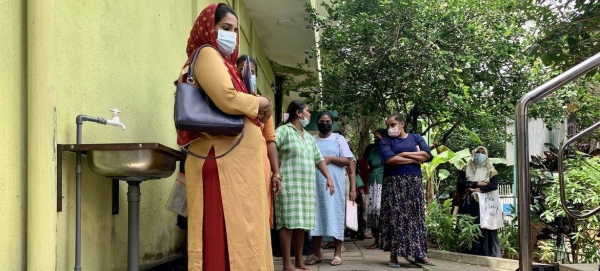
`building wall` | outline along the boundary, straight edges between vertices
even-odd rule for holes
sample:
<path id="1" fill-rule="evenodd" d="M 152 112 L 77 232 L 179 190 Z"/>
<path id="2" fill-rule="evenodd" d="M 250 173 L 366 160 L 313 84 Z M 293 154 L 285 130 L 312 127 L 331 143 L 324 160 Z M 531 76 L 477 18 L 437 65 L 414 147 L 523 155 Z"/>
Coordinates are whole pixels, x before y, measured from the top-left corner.
<path id="1" fill-rule="evenodd" d="M 2 166 L 0 173 L 0 222 L 2 226 L 0 233 L 0 270 L 25 270 L 26 246 L 26 150 L 26 98 L 27 92 L 25 79 L 26 61 L 26 39 L 25 20 L 26 10 L 25 1 L 17 0 L 0 1 L 0 35 L 1 39 L 0 44 L 0 106 L 3 112 L 0 118 L 0 148 L 3 152 L 0 158 Z"/>
<path id="2" fill-rule="evenodd" d="M 107 118 L 111 118 L 110 108 L 118 108 L 121 112 L 120 117 L 127 129 L 87 122 L 83 126 L 83 143 L 106 143 L 157 142 L 177 149 L 172 116 L 175 81 L 186 58 L 185 49 L 191 27 L 198 14 L 207 5 L 218 1 L 207 0 L 163 1 L 154 0 L 144 2 L 126 1 L 56 0 L 56 119 L 54 135 L 57 143 L 76 143 L 76 116 L 82 114 Z M 4 38 L 0 44 L 1 60 L 0 87 L 2 97 L 0 104 L 4 111 L 0 127 L 1 143 L 5 154 L 2 159 L 5 170 L 0 171 L 0 219 L 4 228 L 0 233 L 0 270 L 26 270 L 26 151 L 27 89 L 26 85 L 27 49 L 25 22 L 27 15 L 26 0 L 0 0 L 0 36 Z M 90 171 L 84 158 L 82 190 L 82 265 L 85 270 L 125 270 L 127 261 L 127 184 L 120 181 L 119 215 L 111 215 L 111 181 Z M 185 233 L 176 227 L 176 215 L 165 208 L 175 176 L 169 178 L 144 182 L 141 186 L 140 237 L 140 263 L 151 262 L 184 249 Z M 56 266 L 47 270 L 70 270 L 74 267 L 75 231 L 75 154 L 65 153 L 63 161 L 63 211 L 56 213 Z M 258 84 L 260 91 L 273 98 L 270 88 L 274 76 L 252 25 L 241 1 L 230 2 L 241 16 L 240 23 L 247 40 L 241 42 L 241 51 L 258 59 L 260 63 Z"/>
<path id="3" fill-rule="evenodd" d="M 544 158 L 544 152 L 549 149 L 543 144 L 550 143 L 558 147 L 562 146 L 562 145 L 566 139 L 566 121 L 563 123 L 558 123 L 549 129 L 542 119 L 529 119 L 528 126 L 528 137 L 529 155 L 538 155 Z M 516 161 L 515 152 L 515 142 L 506 142 L 506 156 L 507 166 L 515 165 Z M 515 125 L 513 123 L 506 126 L 506 132 L 510 134 L 514 137 L 515 133 Z"/>

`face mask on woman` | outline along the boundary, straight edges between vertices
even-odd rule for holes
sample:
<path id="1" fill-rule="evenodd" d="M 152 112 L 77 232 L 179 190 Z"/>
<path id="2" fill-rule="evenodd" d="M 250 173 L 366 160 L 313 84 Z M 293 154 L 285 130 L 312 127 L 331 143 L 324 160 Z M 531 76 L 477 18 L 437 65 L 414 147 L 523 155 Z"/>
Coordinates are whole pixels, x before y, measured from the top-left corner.
<path id="1" fill-rule="evenodd" d="M 252 75 L 251 78 L 251 84 L 252 88 L 251 92 L 254 92 L 256 88 L 255 89 L 256 85 L 256 75 Z"/>
<path id="2" fill-rule="evenodd" d="M 400 131 L 398 127 L 393 127 L 388 129 L 388 135 L 391 137 L 399 137 L 400 135 Z"/>
<path id="3" fill-rule="evenodd" d="M 222 54 L 226 56 L 230 56 L 234 51 L 237 45 L 237 36 L 235 32 L 227 31 L 220 29 L 218 29 L 217 43 L 219 50 Z"/>
<path id="4" fill-rule="evenodd" d="M 482 164 L 486 161 L 487 157 L 486 154 L 481 153 L 477 153 L 475 154 L 473 159 L 475 163 Z"/>
<path id="5" fill-rule="evenodd" d="M 332 124 L 324 123 L 318 123 L 318 129 L 321 134 L 325 135 L 329 133 L 330 132 L 332 128 Z"/>
<path id="6" fill-rule="evenodd" d="M 309 123 L 310 122 L 308 118 L 304 117 L 304 118 L 299 120 L 300 123 L 302 127 L 306 127 Z"/>

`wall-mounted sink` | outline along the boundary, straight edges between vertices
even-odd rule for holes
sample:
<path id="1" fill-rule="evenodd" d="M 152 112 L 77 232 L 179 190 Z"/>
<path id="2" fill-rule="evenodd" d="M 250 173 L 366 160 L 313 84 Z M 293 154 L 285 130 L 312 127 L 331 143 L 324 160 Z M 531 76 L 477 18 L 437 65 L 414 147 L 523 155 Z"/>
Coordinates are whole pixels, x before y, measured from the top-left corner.
<path id="1" fill-rule="evenodd" d="M 181 154 L 178 152 L 159 144 L 152 144 L 150 147 L 149 144 L 110 144 L 109 148 L 104 149 L 95 144 L 90 144 L 92 149 L 87 151 L 88 161 L 88 165 L 93 172 L 99 175 L 108 177 L 112 179 L 117 179 L 125 181 L 134 180 L 142 181 L 147 180 L 165 178 L 171 176 L 174 172 L 176 168 L 176 162 Z"/>
<path id="2" fill-rule="evenodd" d="M 171 176 L 175 170 L 177 161 L 181 161 L 185 158 L 182 153 L 157 143 L 116 143 L 114 144 L 57 144 L 57 196 L 58 210 L 62 211 L 62 151 L 69 151 L 78 153 L 76 158 L 78 162 L 77 171 L 78 184 L 77 193 L 78 206 L 80 206 L 80 183 L 81 169 L 80 164 L 81 154 L 87 155 L 90 169 L 96 174 L 113 179 L 113 214 L 115 214 L 115 202 L 118 208 L 118 180 L 126 181 L 128 185 L 127 197 L 128 201 L 128 271 L 139 271 L 139 245 L 140 201 L 141 197 L 140 186 L 142 181 L 165 178 Z M 80 207 L 78 207 L 77 223 L 76 228 L 78 238 L 80 238 Z M 80 258 L 77 258 L 75 270 L 80 270 Z M 80 241 L 76 241 L 76 246 L 80 247 Z"/>
<path id="3" fill-rule="evenodd" d="M 114 179 L 126 181 L 141 181 L 164 178 L 171 176 L 174 172 L 176 168 L 176 161 L 182 161 L 185 157 L 181 152 L 158 143 L 108 143 L 106 144 L 57 144 L 57 181 L 58 211 L 62 211 L 62 152 L 66 151 L 73 152 L 80 152 L 88 157 L 88 165 L 93 172 L 99 175 Z"/>

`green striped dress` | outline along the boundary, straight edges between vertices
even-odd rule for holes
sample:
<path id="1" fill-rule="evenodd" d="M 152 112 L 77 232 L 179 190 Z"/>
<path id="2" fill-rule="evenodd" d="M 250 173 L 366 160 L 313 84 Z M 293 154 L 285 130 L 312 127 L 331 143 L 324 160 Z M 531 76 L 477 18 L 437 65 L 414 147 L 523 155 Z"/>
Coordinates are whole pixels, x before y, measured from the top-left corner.
<path id="1" fill-rule="evenodd" d="M 278 157 L 280 164 L 280 172 L 283 176 L 281 193 L 275 198 L 275 216 L 277 229 L 285 228 L 292 229 L 302 229 L 309 230 L 316 228 L 316 204 L 315 199 L 316 195 L 315 188 L 316 177 L 315 172 L 316 163 L 317 164 L 324 160 L 311 134 L 304 130 L 304 137 L 302 138 L 296 128 L 291 123 L 280 126 L 276 131 L 276 142 L 278 153 Z"/>

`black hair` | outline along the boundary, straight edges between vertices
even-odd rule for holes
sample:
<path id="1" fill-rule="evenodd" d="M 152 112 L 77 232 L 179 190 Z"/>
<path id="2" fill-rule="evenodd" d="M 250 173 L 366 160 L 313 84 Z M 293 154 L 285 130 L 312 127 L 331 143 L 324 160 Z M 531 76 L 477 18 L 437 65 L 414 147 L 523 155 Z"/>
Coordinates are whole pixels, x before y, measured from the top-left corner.
<path id="1" fill-rule="evenodd" d="M 232 13 L 238 20 L 238 17 L 234 10 L 228 5 L 223 3 L 219 3 L 217 7 L 215 13 L 215 25 L 219 23 L 228 13 Z"/>
<path id="2" fill-rule="evenodd" d="M 302 112 L 307 106 L 306 102 L 305 102 L 301 100 L 293 100 L 288 106 L 286 113 L 288 114 L 288 119 L 283 123 L 285 124 L 290 123 L 294 120 L 298 118 L 296 113 L 299 111 Z"/>
<path id="3" fill-rule="evenodd" d="M 317 122 L 324 116 L 329 116 L 333 124 L 334 120 L 334 118 L 332 113 L 329 111 L 323 111 L 319 113 L 316 120 Z"/>
<path id="4" fill-rule="evenodd" d="M 388 119 L 393 118 L 399 122 L 405 122 L 405 118 L 401 115 L 403 114 L 398 113 L 394 113 L 390 115 L 389 114 Z"/>
<path id="5" fill-rule="evenodd" d="M 243 56 L 239 56 L 236 62 L 236 65 L 239 67 L 241 63 L 249 59 L 250 63 L 254 64 L 256 70 L 257 68 L 258 70 L 258 66 L 256 61 L 251 57 L 247 55 L 241 55 Z"/>
<path id="6" fill-rule="evenodd" d="M 374 144 L 370 144 L 366 146 L 362 156 L 365 160 L 368 160 L 368 157 L 370 153 L 372 150 L 372 149 L 376 148 L 376 145 Z"/>
<path id="7" fill-rule="evenodd" d="M 387 134 L 387 129 L 383 128 L 379 128 L 377 129 L 372 133 L 378 133 L 383 137 L 385 137 Z"/>

